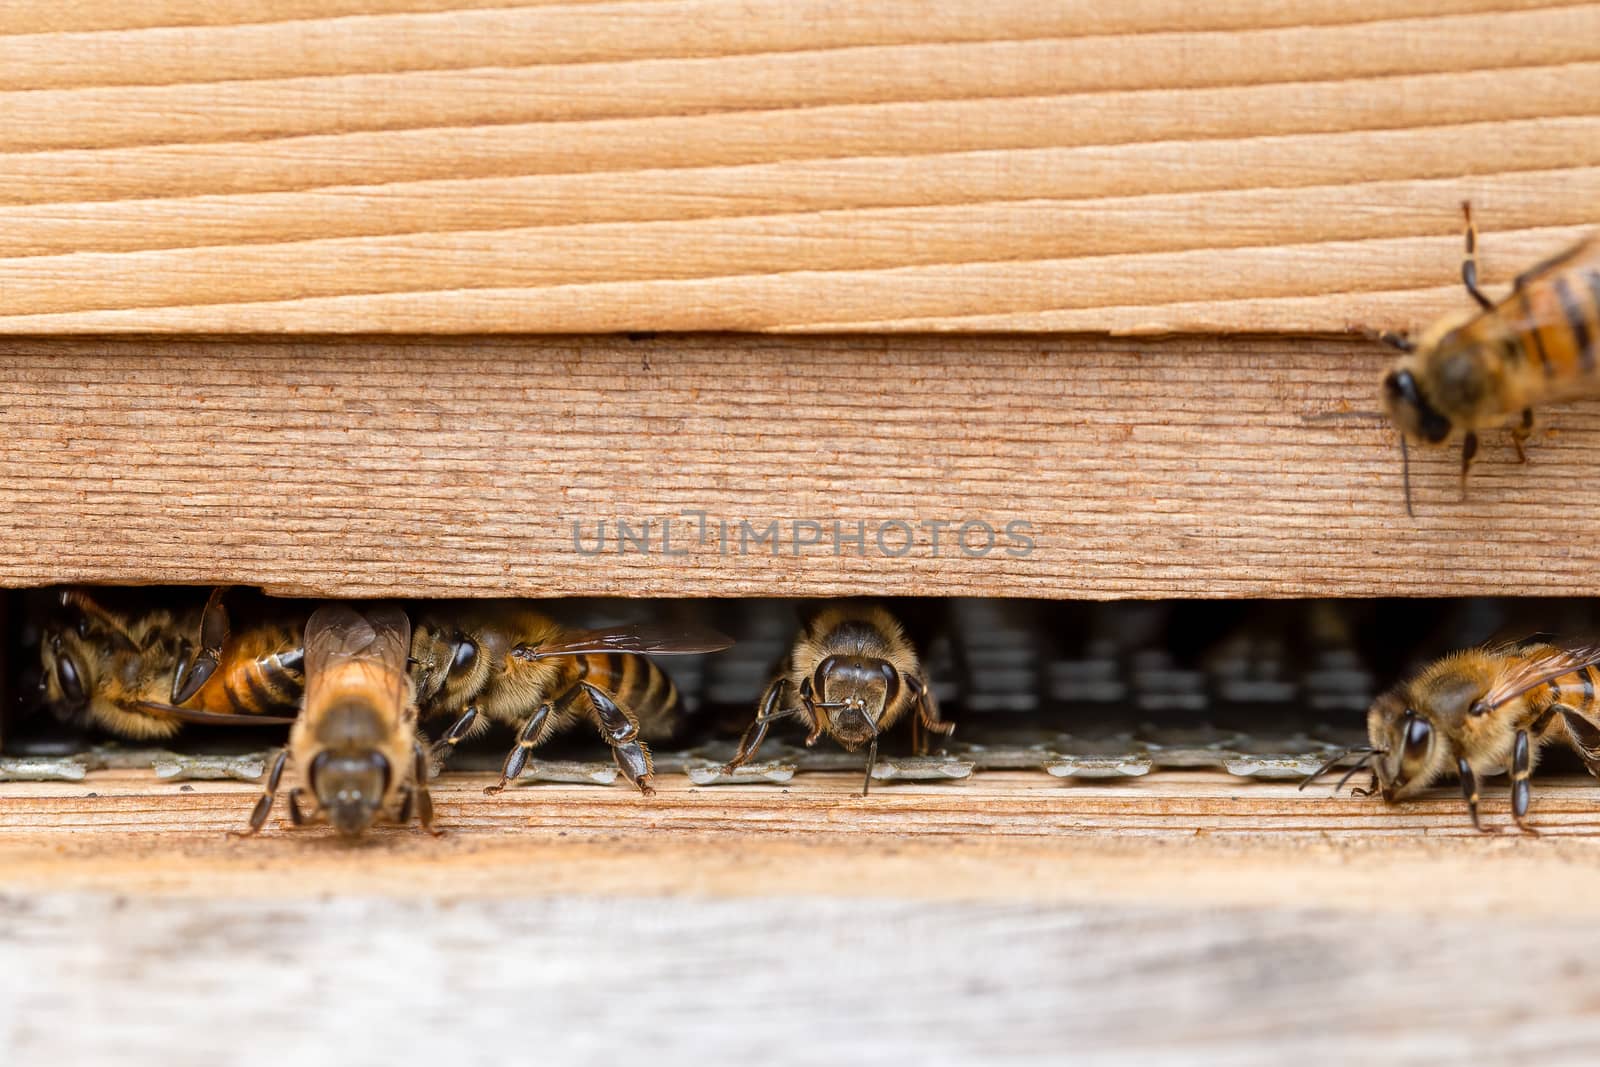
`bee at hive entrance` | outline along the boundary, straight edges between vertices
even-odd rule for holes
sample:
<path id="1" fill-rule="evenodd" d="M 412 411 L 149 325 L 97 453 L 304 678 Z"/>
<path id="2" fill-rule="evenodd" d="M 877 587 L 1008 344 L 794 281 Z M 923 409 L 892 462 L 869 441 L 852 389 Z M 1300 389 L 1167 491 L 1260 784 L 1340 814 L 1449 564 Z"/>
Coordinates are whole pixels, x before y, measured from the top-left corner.
<path id="1" fill-rule="evenodd" d="M 416 602 L 389 607 L 282 601 L 241 590 L 41 589 L 12 599 L 11 698 L 0 778 L 78 780 L 102 768 L 152 767 L 163 781 L 228 778 L 265 784 L 265 793 L 240 819 L 252 832 L 266 827 L 281 787 L 292 823 L 324 821 L 353 836 L 377 822 L 434 824 L 430 790 L 471 781 L 481 794 L 552 785 L 632 785 L 643 818 L 663 780 L 682 788 L 823 790 L 846 772 L 870 805 L 872 785 L 928 787 L 1026 771 L 1026 789 L 1123 783 L 1197 772 L 1284 783 L 1341 769 L 1373 779 L 1356 793 L 1399 805 L 1456 776 L 1478 827 L 1484 780 L 1504 773 L 1513 823 L 1529 828 L 1530 779 L 1543 745 L 1575 754 L 1578 770 L 1600 767 L 1600 722 L 1594 696 L 1600 653 L 1581 641 L 1534 634 L 1595 632 L 1595 611 L 1584 601 L 1158 601 L 1087 603 L 1021 600 Z M 370 679 L 365 690 L 336 679 Z"/>

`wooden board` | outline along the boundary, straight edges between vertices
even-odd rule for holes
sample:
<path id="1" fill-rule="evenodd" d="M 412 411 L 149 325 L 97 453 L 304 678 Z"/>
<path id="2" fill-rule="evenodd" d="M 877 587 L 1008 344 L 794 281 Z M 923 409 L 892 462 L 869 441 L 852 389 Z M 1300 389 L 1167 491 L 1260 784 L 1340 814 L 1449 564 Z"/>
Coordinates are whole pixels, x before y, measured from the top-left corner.
<path id="1" fill-rule="evenodd" d="M 1028 0 L 857 5 L 839 0 L 640 0 L 612 3 L 344 0 L 335 5 L 31 0 L 0 13 L 0 332 L 598 332 L 623 330 L 1334 331 L 1357 319 L 1412 325 L 1454 304 L 1460 200 L 1473 198 L 1485 230 L 1485 276 L 1500 283 L 1600 220 L 1600 5 L 1530 0 L 1339 0 L 1034 4 Z"/>
<path id="2" fill-rule="evenodd" d="M 1455 453 L 1413 456 L 1417 519 L 1404 513 L 1396 437 L 1377 420 L 1345 417 L 1373 407 L 1386 351 L 1362 341 L 989 339 L 743 339 L 690 337 L 438 343 L 278 343 L 12 342 L 0 349 L 0 585 L 31 586 L 60 582 L 257 583 L 290 595 L 992 595 L 1054 597 L 1577 594 L 1600 585 L 1600 546 L 1567 517 L 1591 512 L 1600 415 L 1591 404 L 1554 409 L 1522 467 L 1503 440 L 1489 440 L 1465 503 L 1458 501 Z M 617 537 L 619 519 L 637 536 L 651 522 L 648 546 Z M 1004 534 L 1008 523 L 1025 523 L 1032 550 Z"/>
<path id="3" fill-rule="evenodd" d="M 692 786 L 681 772 L 658 775 L 656 797 L 645 798 L 629 786 L 526 785 L 490 798 L 481 791 L 499 777 L 485 772 L 449 772 L 435 780 L 436 822 L 449 832 L 440 845 L 418 829 L 381 828 L 372 847 L 397 864 L 395 892 L 436 855 L 477 856 L 471 864 L 523 863 L 500 846 L 560 848 L 567 837 L 610 843 L 587 853 L 593 863 L 632 870 L 631 852 L 652 842 L 733 836 L 758 849 L 793 840 L 892 841 L 895 849 L 959 838 L 980 859 L 988 845 L 1009 877 L 993 878 L 976 866 L 938 885 L 917 883 L 916 861 L 886 855 L 872 894 L 950 898 L 1038 896 L 1078 899 L 1083 885 L 1119 868 L 1112 859 L 1069 880 L 1047 866 L 1029 873 L 1009 866 L 1007 857 L 1029 857 L 1024 842 L 1086 838 L 1103 843 L 1211 840 L 1222 857 L 1259 844 L 1285 852 L 1320 843 L 1358 852 L 1381 841 L 1406 845 L 1417 859 L 1419 842 L 1450 841 L 1454 856 L 1518 848 L 1509 826 L 1509 790 L 1502 778 L 1485 784 L 1483 821 L 1493 834 L 1475 832 L 1458 788 L 1449 783 L 1401 806 L 1279 782 L 1240 778 L 1216 772 L 1162 770 L 1141 778 L 1071 782 L 1037 771 L 982 771 L 970 779 L 937 783 L 880 783 L 864 798 L 856 772 L 806 772 L 781 785 Z M 93 771 L 76 782 L 0 782 L 0 851 L 7 859 L 0 878 L 24 882 L 38 865 L 25 861 L 19 848 L 49 843 L 58 847 L 49 863 L 60 878 L 62 858 L 86 862 L 75 885 L 95 885 L 95 866 L 120 853 L 132 864 L 155 842 L 171 838 L 196 847 L 172 863 L 248 877 L 260 853 L 277 857 L 287 848 L 305 851 L 304 874 L 311 881 L 368 877 L 345 863 L 338 838 L 323 828 L 295 832 L 281 807 L 272 818 L 272 830 L 246 846 L 227 836 L 245 825 L 261 787 L 251 783 L 165 781 L 144 770 Z M 551 891 L 571 889 L 579 877 L 609 891 L 686 889 L 689 883 L 714 892 L 775 891 L 786 884 L 821 892 L 828 876 L 779 863 L 775 874 L 746 870 L 736 852 L 697 859 L 697 870 L 664 872 L 665 881 L 626 882 L 580 864 L 556 863 L 544 886 Z M 1531 821 L 1543 839 L 1600 835 L 1600 787 L 1591 778 L 1544 775 L 1535 782 Z M 1153 895 L 1200 891 L 1189 880 L 1130 868 L 1122 874 Z M 1231 875 L 1206 889 L 1234 903 L 1265 902 L 1274 891 Z M 1355 902 L 1348 894 L 1370 871 L 1324 888 L 1307 898 L 1330 906 Z M 1474 908 L 1526 890 L 1513 881 L 1478 888 Z M 1573 907 L 1600 912 L 1600 896 L 1590 895 Z"/>
<path id="4" fill-rule="evenodd" d="M 541 1054 L 562 1062 L 605 1062 L 646 1049 L 653 1063 L 704 1063 L 708 1055 L 783 1063 L 822 1056 L 855 1062 L 1004 1063 L 1073 1049 L 1074 1062 L 1275 1064 L 1309 1045 L 1396 1063 L 1582 1062 L 1596 1039 L 1593 954 L 1581 932 L 1600 906 L 1595 833 L 1600 788 L 1574 780 L 1540 778 L 1533 807 L 1545 837 L 1474 836 L 1452 790 L 1402 808 L 1195 773 L 1110 785 L 1064 785 L 1041 774 L 984 775 L 964 784 L 886 786 L 867 799 L 853 795 L 854 775 L 812 775 L 789 786 L 691 790 L 672 777 L 652 802 L 619 788 L 537 787 L 485 799 L 482 775 L 449 775 L 438 784 L 444 838 L 391 830 L 350 848 L 321 831 L 272 830 L 251 841 L 224 837 L 252 805 L 251 786 L 157 783 L 149 774 L 105 771 L 73 785 L 0 784 L 0 939 L 10 964 L 1 975 L 0 1046 L 21 1059 L 200 1066 L 224 1051 L 251 1067 L 356 1047 L 364 1057 L 491 1065 L 537 1037 Z M 228 1020 L 226 1035 L 176 1028 L 195 1012 Z M 1483 960 L 1499 960 L 1515 980 L 1482 977 Z M 1505 821 L 1504 798 L 1492 796 L 1492 820 Z"/>

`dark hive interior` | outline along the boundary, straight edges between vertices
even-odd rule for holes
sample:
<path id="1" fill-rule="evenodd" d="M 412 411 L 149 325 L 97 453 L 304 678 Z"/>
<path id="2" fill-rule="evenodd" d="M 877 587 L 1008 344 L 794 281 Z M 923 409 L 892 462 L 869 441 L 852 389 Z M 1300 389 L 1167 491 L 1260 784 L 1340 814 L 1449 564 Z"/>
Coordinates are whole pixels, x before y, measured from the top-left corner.
<path id="1" fill-rule="evenodd" d="M 941 754 L 927 761 L 912 760 L 904 721 L 885 739 L 882 778 L 957 778 L 995 768 L 1042 769 L 1065 779 L 1121 778 L 1167 769 L 1204 767 L 1245 777 L 1287 778 L 1305 773 L 1331 753 L 1362 739 L 1364 712 L 1376 692 L 1433 656 L 1490 639 L 1595 632 L 1596 610 L 1591 601 L 1518 599 L 1073 602 L 952 598 L 884 601 L 918 646 L 944 716 L 959 725 Z M 655 750 L 657 773 L 704 772 L 729 756 L 772 672 L 815 600 L 612 600 L 541 601 L 537 608 L 574 628 L 667 620 L 713 627 L 738 641 L 726 652 L 658 659 L 685 696 L 689 711 L 677 743 Z M 169 776 L 250 777 L 260 761 L 228 764 L 231 756 L 263 752 L 282 742 L 282 727 L 186 727 L 178 738 L 154 744 L 107 738 L 43 699 L 39 643 L 50 624 L 64 619 L 58 589 L 6 594 L 4 776 L 68 778 L 96 765 L 151 765 Z M 808 751 L 798 728 L 779 722 L 752 770 L 780 781 L 796 770 L 858 769 L 861 759 L 825 739 Z M 528 780 L 597 780 L 609 763 L 605 747 L 580 729 L 539 747 Z M 204 589 L 127 588 L 92 590 L 105 605 L 130 611 L 158 603 L 195 603 Z M 502 726 L 464 745 L 453 769 L 496 769 L 512 737 Z M 448 724 L 424 723 L 433 737 Z"/>

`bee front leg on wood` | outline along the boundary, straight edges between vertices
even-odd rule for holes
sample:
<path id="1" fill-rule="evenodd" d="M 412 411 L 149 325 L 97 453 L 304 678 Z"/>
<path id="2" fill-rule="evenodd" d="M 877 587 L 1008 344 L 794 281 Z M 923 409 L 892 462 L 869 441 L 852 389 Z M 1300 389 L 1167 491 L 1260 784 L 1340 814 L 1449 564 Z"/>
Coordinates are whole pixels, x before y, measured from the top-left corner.
<path id="1" fill-rule="evenodd" d="M 465 711 L 432 746 L 431 755 L 441 769 L 455 751 L 460 742 L 470 734 L 478 718 L 479 710 L 476 705 L 471 705 Z"/>
<path id="2" fill-rule="evenodd" d="M 1522 413 L 1520 424 L 1510 430 L 1511 439 L 1517 455 L 1519 463 L 1525 464 L 1527 460 L 1525 444 L 1534 431 L 1534 411 L 1530 408 L 1526 408 Z"/>
<path id="3" fill-rule="evenodd" d="M 1480 795 L 1476 775 L 1466 759 L 1462 758 L 1458 760 L 1458 773 L 1464 798 L 1467 803 L 1474 828 L 1480 832 L 1485 832 L 1481 823 L 1479 809 Z"/>
<path id="4" fill-rule="evenodd" d="M 434 836 L 438 836 L 443 832 L 434 828 L 433 821 L 434 813 L 428 781 L 429 764 L 427 752 L 419 742 L 415 742 L 413 747 L 414 757 L 412 792 L 416 802 L 418 820 L 423 829 Z M 409 821 L 409 812 L 407 817 L 402 819 L 402 823 Z"/>
<path id="5" fill-rule="evenodd" d="M 1476 433 L 1469 431 L 1464 435 L 1461 455 L 1460 478 L 1460 495 L 1462 500 L 1466 499 L 1469 473 L 1479 449 L 1479 440 Z"/>
<path id="6" fill-rule="evenodd" d="M 647 796 L 653 795 L 653 768 L 648 746 L 638 739 L 638 723 L 630 713 L 618 705 L 609 694 L 588 683 L 580 683 L 594 710 L 596 721 L 602 735 L 612 748 L 615 761 L 625 777 Z"/>
<path id="7" fill-rule="evenodd" d="M 248 829 L 244 831 L 230 831 L 230 835 L 242 837 L 250 836 L 260 831 L 268 818 L 286 767 L 289 753 L 286 747 L 279 752 L 271 768 L 263 794 L 258 800 L 250 817 Z"/>
<path id="8" fill-rule="evenodd" d="M 737 752 L 721 769 L 722 775 L 730 775 L 738 768 L 753 758 L 766 738 L 771 722 L 798 714 L 801 709 L 797 707 L 779 710 L 778 706 L 785 688 L 785 680 L 779 677 L 769 685 L 760 702 L 758 714 L 741 737 Z"/>

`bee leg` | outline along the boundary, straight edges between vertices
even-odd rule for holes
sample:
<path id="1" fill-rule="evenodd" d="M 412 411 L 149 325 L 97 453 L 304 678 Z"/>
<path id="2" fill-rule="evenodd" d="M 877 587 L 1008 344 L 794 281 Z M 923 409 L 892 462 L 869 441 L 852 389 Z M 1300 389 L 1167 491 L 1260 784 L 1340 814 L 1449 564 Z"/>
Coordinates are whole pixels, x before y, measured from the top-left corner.
<path id="1" fill-rule="evenodd" d="M 230 626 L 226 608 L 221 601 L 228 588 L 220 585 L 210 595 L 202 613 L 199 640 L 200 646 L 187 661 L 179 664 L 173 679 L 172 704 L 180 705 L 192 698 L 212 676 L 220 663 L 221 651 L 229 636 Z"/>
<path id="2" fill-rule="evenodd" d="M 428 754 L 421 744 L 414 742 L 414 771 L 415 781 L 407 798 L 408 806 L 411 796 L 415 796 L 418 820 L 423 829 L 434 836 L 440 836 L 441 832 L 433 827 L 433 808 L 430 789 L 428 785 Z M 402 819 L 402 823 L 409 821 L 409 813 Z"/>
<path id="3" fill-rule="evenodd" d="M 472 705 L 453 723 L 432 747 L 432 756 L 442 769 L 443 765 L 454 752 L 462 739 L 468 735 L 475 724 L 479 714 L 477 706 Z"/>
<path id="4" fill-rule="evenodd" d="M 263 794 L 258 800 L 251 814 L 247 831 L 230 831 L 230 835 L 242 837 L 250 836 L 260 831 L 268 818 L 286 766 L 289 753 L 287 748 L 280 750 L 271 768 Z"/>
<path id="5" fill-rule="evenodd" d="M 780 678 L 772 681 L 763 695 L 757 715 L 741 737 L 736 754 L 721 769 L 721 774 L 728 775 L 752 758 L 764 741 L 773 720 L 795 714 L 801 709 L 776 710 L 785 685 L 784 680 Z"/>
<path id="6" fill-rule="evenodd" d="M 1463 795 L 1466 800 L 1474 827 L 1478 832 L 1485 832 L 1480 820 L 1479 807 L 1480 796 L 1476 777 L 1471 767 L 1465 759 L 1461 757 L 1458 761 L 1458 771 L 1462 787 Z"/>
<path id="7" fill-rule="evenodd" d="M 1519 462 L 1525 464 L 1527 460 L 1524 444 L 1533 432 L 1534 422 L 1534 414 L 1532 408 L 1528 408 L 1523 411 L 1520 424 L 1510 431 L 1512 442 L 1517 454 Z"/>
<path id="8" fill-rule="evenodd" d="M 1463 283 L 1472 297 L 1484 311 L 1492 310 L 1494 306 L 1492 301 L 1479 289 L 1477 281 L 1477 230 L 1471 214 L 1470 201 L 1463 201 L 1462 206 L 1466 223 L 1465 242 L 1465 251 L 1461 270 Z"/>
<path id="9" fill-rule="evenodd" d="M 395 817 L 396 824 L 403 826 L 409 823 L 412 813 L 414 798 L 414 789 L 409 786 L 400 787 L 400 804 Z"/>
<path id="10" fill-rule="evenodd" d="M 1476 433 L 1470 431 L 1463 437 L 1460 478 L 1461 484 L 1461 498 L 1465 500 L 1467 493 L 1467 484 L 1469 472 L 1478 452 L 1479 441 Z"/>
<path id="11" fill-rule="evenodd" d="M 299 827 L 306 825 L 309 820 L 300 804 L 300 798 L 302 791 L 300 787 L 293 787 L 287 794 L 286 799 L 292 825 Z"/>
<path id="12" fill-rule="evenodd" d="M 620 706 L 609 694 L 586 682 L 580 684 L 592 707 L 602 736 L 612 748 L 615 761 L 625 777 L 647 796 L 653 795 L 653 766 L 648 747 L 638 739 L 638 724 L 631 714 Z"/>
<path id="13" fill-rule="evenodd" d="M 1528 730 L 1519 730 L 1515 736 L 1511 782 L 1513 817 L 1519 829 L 1525 833 L 1538 834 L 1537 830 L 1525 823 L 1530 800 L 1531 748 Z"/>
<path id="14" fill-rule="evenodd" d="M 1574 709 L 1562 707 L 1560 712 L 1566 725 L 1568 734 L 1590 772 L 1600 779 L 1600 728 L 1581 715 Z"/>
<path id="15" fill-rule="evenodd" d="M 554 706 L 550 701 L 540 706 L 524 725 L 519 734 L 516 745 L 506 757 L 499 782 L 484 789 L 486 794 L 497 794 L 505 789 L 508 783 L 518 777 L 525 769 L 529 753 L 542 740 L 541 734 Z"/>
<path id="16" fill-rule="evenodd" d="M 955 724 L 941 719 L 937 703 L 932 692 L 923 679 L 913 676 L 905 680 L 916 701 L 916 716 L 913 721 L 913 726 L 919 726 L 931 733 L 936 733 L 947 739 L 955 731 Z M 928 750 L 926 738 L 919 734 L 914 740 L 914 749 L 918 755 L 926 755 Z"/>

